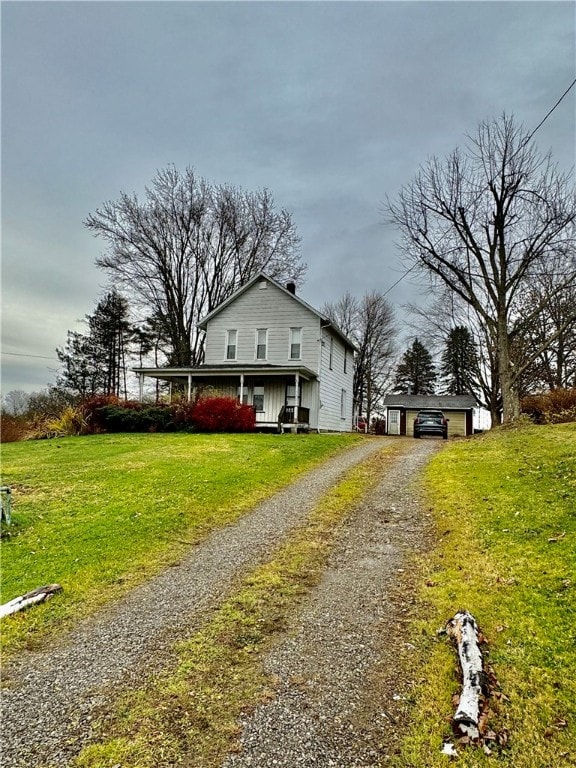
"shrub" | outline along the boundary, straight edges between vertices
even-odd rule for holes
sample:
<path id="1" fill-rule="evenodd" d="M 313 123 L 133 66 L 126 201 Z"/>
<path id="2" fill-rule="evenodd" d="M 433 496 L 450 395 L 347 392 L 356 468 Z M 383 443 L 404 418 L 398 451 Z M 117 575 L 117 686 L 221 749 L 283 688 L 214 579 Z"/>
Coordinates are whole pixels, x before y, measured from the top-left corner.
<path id="1" fill-rule="evenodd" d="M 522 399 L 521 405 L 522 412 L 530 416 L 533 421 L 538 424 L 557 423 L 563 423 L 576 421 L 576 388 L 569 388 L 565 389 L 557 389 L 541 394 L 528 396 Z"/>
<path id="2" fill-rule="evenodd" d="M 175 403 L 171 407 L 171 409 L 176 429 L 186 430 L 194 427 L 194 410 L 198 401 L 197 399 L 189 401 L 183 399 Z"/>
<path id="3" fill-rule="evenodd" d="M 255 414 L 252 406 L 241 404 L 233 398 L 227 397 L 209 397 L 201 399 L 195 404 L 191 414 L 192 421 L 198 430 L 208 432 L 250 432 L 255 430 Z"/>
<path id="4" fill-rule="evenodd" d="M 51 436 L 76 436 L 88 433 L 88 425 L 83 411 L 80 407 L 67 406 L 57 418 L 47 420 L 46 425 Z"/>
<path id="5" fill-rule="evenodd" d="M 81 406 L 87 425 L 88 432 L 93 434 L 105 431 L 105 427 L 101 410 L 108 406 L 120 406 L 119 398 L 113 395 L 102 395 L 89 397 L 82 401 Z"/>
<path id="6" fill-rule="evenodd" d="M 141 406 L 135 407 L 131 401 L 127 404 L 121 403 L 114 405 L 106 405 L 96 410 L 97 422 L 108 432 L 160 432 L 173 431 L 175 427 L 172 409 L 168 406 Z"/>
<path id="7" fill-rule="evenodd" d="M 3 412 L 1 418 L 0 439 L 2 443 L 13 442 L 23 440 L 25 437 L 27 429 L 27 422 L 25 418 L 21 416 L 14 416 Z"/>

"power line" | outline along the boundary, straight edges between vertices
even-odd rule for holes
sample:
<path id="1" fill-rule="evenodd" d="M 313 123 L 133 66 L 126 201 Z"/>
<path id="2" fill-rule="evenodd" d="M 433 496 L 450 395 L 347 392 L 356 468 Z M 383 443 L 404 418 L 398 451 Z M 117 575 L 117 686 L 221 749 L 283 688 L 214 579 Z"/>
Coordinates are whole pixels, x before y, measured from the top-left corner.
<path id="1" fill-rule="evenodd" d="M 382 295 L 384 297 L 394 289 L 406 276 L 418 266 L 418 262 L 413 265 L 407 270 L 406 271 L 396 282 L 385 291 Z"/>
<path id="2" fill-rule="evenodd" d="M 6 352 L 2 351 L 1 355 L 19 356 L 17 357 L 34 358 L 52 360 L 60 362 L 59 358 L 49 357 L 50 356 L 37 355 L 17 353 Z"/>
<path id="3" fill-rule="evenodd" d="M 576 77 L 553 106 L 528 136 L 526 137 L 517 150 L 515 154 L 516 154 L 531 140 L 534 135 L 561 103 L 570 91 L 576 84 Z M 410 268 L 388 289 L 383 294 L 384 297 L 403 280 L 418 264 L 415 264 Z M 474 202 L 477 202 L 484 193 L 483 190 L 476 198 Z M 493 183 L 495 178 L 490 182 Z"/>
<path id="4" fill-rule="evenodd" d="M 554 105 L 548 112 L 532 132 L 528 136 L 525 140 L 525 144 L 526 143 L 531 140 L 531 139 L 537 131 L 544 123 L 548 118 L 555 110 L 563 100 L 569 92 L 576 84 L 576 80 L 575 78 L 562 95 Z"/>

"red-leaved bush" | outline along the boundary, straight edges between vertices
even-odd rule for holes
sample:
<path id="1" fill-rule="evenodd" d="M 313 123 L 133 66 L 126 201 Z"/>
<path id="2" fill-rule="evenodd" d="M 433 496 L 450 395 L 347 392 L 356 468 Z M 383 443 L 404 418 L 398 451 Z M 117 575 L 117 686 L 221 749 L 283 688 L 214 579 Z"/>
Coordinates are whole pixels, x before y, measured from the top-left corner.
<path id="1" fill-rule="evenodd" d="M 252 406 L 241 404 L 233 398 L 227 397 L 210 397 L 198 400 L 195 404 L 190 415 L 192 423 L 199 431 L 210 432 L 250 432 L 255 430 L 255 413 Z"/>

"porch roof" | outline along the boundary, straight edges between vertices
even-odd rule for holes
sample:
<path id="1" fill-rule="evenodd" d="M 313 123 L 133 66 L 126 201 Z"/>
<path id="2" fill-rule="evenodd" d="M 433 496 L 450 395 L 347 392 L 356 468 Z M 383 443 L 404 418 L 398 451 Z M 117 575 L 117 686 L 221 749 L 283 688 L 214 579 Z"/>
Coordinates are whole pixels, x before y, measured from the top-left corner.
<path id="1" fill-rule="evenodd" d="M 176 378 L 186 378 L 190 376 L 194 379 L 212 377 L 227 377 L 244 375 L 263 376 L 293 376 L 297 374 L 305 380 L 312 380 L 317 378 L 316 374 L 306 366 L 292 366 L 253 364 L 243 364 L 232 363 L 217 365 L 203 365 L 196 367 L 180 367 L 176 368 L 164 367 L 155 368 L 149 367 L 132 369 L 134 373 L 141 376 L 168 380 Z"/>

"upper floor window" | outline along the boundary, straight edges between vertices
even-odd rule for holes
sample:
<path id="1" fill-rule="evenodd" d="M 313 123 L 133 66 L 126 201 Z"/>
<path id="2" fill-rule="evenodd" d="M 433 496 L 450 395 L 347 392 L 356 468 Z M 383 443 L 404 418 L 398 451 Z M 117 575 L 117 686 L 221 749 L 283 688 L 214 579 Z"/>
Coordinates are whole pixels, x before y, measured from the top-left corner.
<path id="1" fill-rule="evenodd" d="M 226 335 L 226 360 L 236 360 L 237 352 L 237 330 L 233 329 L 231 330 L 227 330 Z"/>
<path id="2" fill-rule="evenodd" d="M 290 328 L 290 359 L 294 360 L 301 358 L 301 348 L 302 328 Z"/>
<path id="3" fill-rule="evenodd" d="M 257 329 L 256 334 L 256 360 L 265 360 L 267 357 L 267 329 Z"/>
<path id="4" fill-rule="evenodd" d="M 343 372 L 346 373 L 347 373 L 347 361 L 348 355 L 346 347 L 344 350 L 344 357 Z"/>

